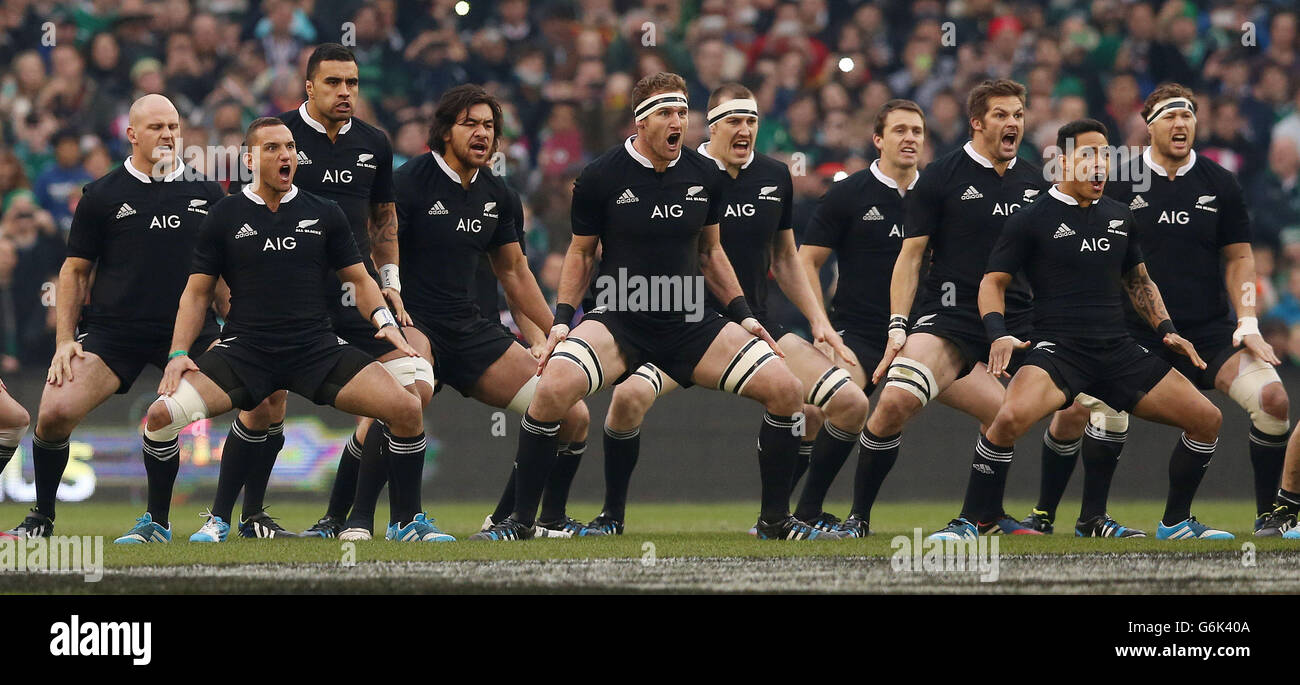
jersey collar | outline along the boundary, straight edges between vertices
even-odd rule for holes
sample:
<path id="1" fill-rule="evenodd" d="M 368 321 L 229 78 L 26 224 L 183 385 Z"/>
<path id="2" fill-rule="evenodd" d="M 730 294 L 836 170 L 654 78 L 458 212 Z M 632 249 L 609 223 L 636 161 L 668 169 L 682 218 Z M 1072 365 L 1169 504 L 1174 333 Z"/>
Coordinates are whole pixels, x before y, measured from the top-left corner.
<path id="1" fill-rule="evenodd" d="M 879 160 L 874 160 L 869 168 L 874 177 L 879 181 L 886 186 L 902 193 L 895 180 L 884 173 L 879 167 Z M 906 189 L 910 191 L 915 185 L 919 177 L 919 173 L 916 173 Z"/>
<path id="2" fill-rule="evenodd" d="M 636 138 L 635 134 L 627 138 L 624 145 L 626 152 L 643 166 L 652 169 L 654 168 L 654 164 L 647 158 L 636 150 L 632 141 Z M 667 164 L 668 167 L 672 167 L 680 160 L 682 155 L 680 150 L 678 156 Z"/>
<path id="3" fill-rule="evenodd" d="M 435 151 L 431 151 L 430 153 L 441 168 L 455 184 L 460 185 L 462 181 L 461 177 L 448 165 L 442 155 Z M 471 185 L 476 181 L 479 170 L 476 169 L 470 180 Z"/>
<path id="4" fill-rule="evenodd" d="M 1048 191 L 1050 196 L 1067 205 L 1080 206 L 1077 200 L 1071 196 L 1059 190 L 1057 185 L 1053 185 Z"/>
<path id="5" fill-rule="evenodd" d="M 714 161 L 720 170 L 727 171 L 726 163 L 714 157 L 708 153 L 707 148 L 709 141 L 705 141 L 696 149 L 700 154 Z M 756 154 L 751 145 L 751 152 L 748 158 L 739 168 L 746 169 L 754 161 Z"/>
<path id="6" fill-rule="evenodd" d="M 153 183 L 152 177 L 139 171 L 132 164 L 133 155 L 127 158 L 123 165 L 127 172 L 139 180 L 144 183 Z M 184 163 L 178 160 L 178 164 L 174 170 L 162 178 L 163 182 L 169 182 L 178 178 L 184 173 L 185 169 Z"/>
<path id="7" fill-rule="evenodd" d="M 264 200 L 252 190 L 251 185 L 245 185 L 241 192 L 250 200 L 257 204 L 265 206 L 266 204 Z M 294 199 L 298 193 L 298 187 L 291 184 L 291 189 L 280 199 L 280 206 Z"/>
<path id="8" fill-rule="evenodd" d="M 963 149 L 970 158 L 982 166 L 991 169 L 995 168 L 993 162 L 986 158 L 975 150 L 972 141 L 967 141 Z M 1013 157 L 1007 164 L 1008 169 L 1015 167 L 1018 157 Z"/>
<path id="9" fill-rule="evenodd" d="M 1144 163 L 1161 177 L 1168 178 L 1168 172 L 1161 166 L 1154 162 L 1150 151 L 1151 149 L 1149 145 L 1144 151 L 1142 157 Z M 1182 176 L 1189 172 L 1195 164 L 1197 157 L 1195 150 L 1190 150 L 1187 162 L 1175 171 L 1175 176 Z"/>
<path id="10" fill-rule="evenodd" d="M 328 135 L 325 126 L 311 117 L 308 113 L 305 100 L 298 109 L 298 111 L 303 121 L 312 128 L 322 134 Z M 338 136 L 348 132 L 352 124 L 352 119 L 351 118 L 338 130 Z"/>

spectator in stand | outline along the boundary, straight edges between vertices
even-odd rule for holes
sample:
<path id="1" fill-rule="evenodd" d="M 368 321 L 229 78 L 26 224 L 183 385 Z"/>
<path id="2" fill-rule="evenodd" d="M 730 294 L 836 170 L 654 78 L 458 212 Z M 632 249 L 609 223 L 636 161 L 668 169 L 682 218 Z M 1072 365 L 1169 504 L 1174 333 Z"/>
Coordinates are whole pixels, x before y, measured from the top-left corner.
<path id="1" fill-rule="evenodd" d="M 49 212 L 58 228 L 65 233 L 71 227 L 72 211 L 69 205 L 69 196 L 93 179 L 89 172 L 84 168 L 79 135 L 74 131 L 65 129 L 54 136 L 54 161 L 36 178 L 33 187 L 38 202 L 42 208 Z"/>

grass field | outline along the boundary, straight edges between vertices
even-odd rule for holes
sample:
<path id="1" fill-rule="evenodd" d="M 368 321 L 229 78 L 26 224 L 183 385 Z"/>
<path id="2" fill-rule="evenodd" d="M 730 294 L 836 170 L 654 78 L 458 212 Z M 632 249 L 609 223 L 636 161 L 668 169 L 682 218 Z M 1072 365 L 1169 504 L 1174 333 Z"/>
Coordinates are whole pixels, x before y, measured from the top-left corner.
<path id="1" fill-rule="evenodd" d="M 399 544 L 378 540 L 347 547 L 336 540 L 245 540 L 234 537 L 222 544 L 204 545 L 185 542 L 203 520 L 186 510 L 172 512 L 174 543 L 136 546 L 104 545 L 104 579 L 89 584 L 79 575 L 0 572 L 0 593 L 272 593 L 657 592 L 1123 593 L 1207 592 L 1300 593 L 1300 542 L 1255 539 L 1249 535 L 1253 514 L 1250 502 L 1205 502 L 1195 507 L 1199 519 L 1238 534 L 1237 540 L 1218 542 L 1076 539 L 1068 522 L 1055 537 L 999 538 L 997 580 L 983 583 L 977 571 L 895 571 L 891 541 L 897 534 L 912 537 L 914 525 L 927 533 L 945 524 L 957 509 L 955 503 L 881 504 L 876 508 L 872 538 L 827 543 L 758 541 L 745 534 L 755 518 L 755 504 L 639 504 L 629 507 L 627 534 L 618 537 L 495 543 Z M 62 504 L 56 530 L 59 535 L 104 536 L 108 543 L 131 526 L 139 506 L 126 504 Z M 440 527 L 462 540 L 476 530 L 491 505 L 457 503 L 432 509 Z M 1115 503 L 1110 512 L 1121 522 L 1153 533 L 1161 502 Z M 271 512 L 288 529 L 301 531 L 316 520 L 322 505 L 302 503 L 272 507 Z M 0 525 L 11 526 L 25 514 L 24 504 L 0 503 Z M 570 512 L 587 518 L 596 512 L 596 506 L 579 503 Z M 1027 512 L 1029 502 L 1011 502 L 1010 512 Z M 1061 512 L 1077 512 L 1077 503 L 1065 502 Z M 829 510 L 844 513 L 845 503 L 833 503 Z"/>

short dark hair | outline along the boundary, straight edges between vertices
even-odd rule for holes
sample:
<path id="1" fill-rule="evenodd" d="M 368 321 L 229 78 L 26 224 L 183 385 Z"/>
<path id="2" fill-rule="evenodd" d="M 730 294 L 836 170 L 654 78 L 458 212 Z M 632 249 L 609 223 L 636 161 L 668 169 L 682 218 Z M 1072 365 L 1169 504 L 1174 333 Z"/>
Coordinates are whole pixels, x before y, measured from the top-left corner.
<path id="1" fill-rule="evenodd" d="M 1078 136 L 1088 132 L 1097 132 L 1109 139 L 1108 128 L 1101 122 L 1095 119 L 1085 118 L 1069 122 L 1059 128 L 1056 137 L 1056 146 L 1063 154 L 1066 147 L 1066 141 L 1077 141 Z"/>
<path id="2" fill-rule="evenodd" d="M 444 138 L 456 123 L 463 112 L 478 104 L 487 104 L 491 110 L 494 124 L 494 131 L 491 152 L 496 153 L 499 137 L 496 133 L 501 129 L 503 116 L 501 106 L 498 100 L 481 86 L 476 84 L 463 84 L 447 90 L 439 100 L 432 119 L 427 143 L 430 149 L 440 154 L 445 154 Z"/>
<path id="3" fill-rule="evenodd" d="M 735 99 L 754 99 L 754 94 L 749 88 L 739 83 L 726 83 L 713 90 L 709 97 L 707 104 L 707 111 L 712 109 L 725 101 Z"/>
<path id="4" fill-rule="evenodd" d="M 246 130 L 243 142 L 243 146 L 246 148 L 250 147 L 253 134 L 258 130 L 269 127 L 280 126 L 286 125 L 282 120 L 276 117 L 259 117 L 250 123 Z"/>
<path id="5" fill-rule="evenodd" d="M 658 72 L 658 73 L 644 77 L 635 84 L 632 93 L 632 106 L 634 107 L 651 95 L 668 92 L 679 92 L 686 93 L 688 89 L 684 79 L 677 74 L 668 72 Z"/>
<path id="6" fill-rule="evenodd" d="M 323 43 L 316 47 L 309 58 L 306 69 L 306 80 L 312 81 L 319 65 L 323 61 L 357 62 L 355 55 L 350 49 L 338 43 Z"/>
<path id="7" fill-rule="evenodd" d="M 1150 118 L 1156 104 L 1170 98 L 1181 97 L 1186 98 L 1192 102 L 1192 111 L 1195 112 L 1200 108 L 1191 89 L 1176 82 L 1168 82 L 1160 85 L 1146 98 L 1141 114 L 1144 121 Z"/>
<path id="8" fill-rule="evenodd" d="M 1006 97 L 1013 96 L 1018 98 L 1023 106 L 1026 102 L 1027 90 L 1024 85 L 1009 79 L 998 79 L 996 80 L 986 80 L 971 90 L 967 105 L 968 120 L 982 120 L 989 110 L 989 100 L 994 97 Z"/>
<path id="9" fill-rule="evenodd" d="M 889 113 L 901 110 L 914 112 L 920 116 L 924 129 L 926 125 L 926 121 L 924 112 L 920 105 L 911 100 L 903 99 L 892 99 L 883 104 L 875 116 L 873 129 L 875 135 L 883 136 L 886 120 Z"/>

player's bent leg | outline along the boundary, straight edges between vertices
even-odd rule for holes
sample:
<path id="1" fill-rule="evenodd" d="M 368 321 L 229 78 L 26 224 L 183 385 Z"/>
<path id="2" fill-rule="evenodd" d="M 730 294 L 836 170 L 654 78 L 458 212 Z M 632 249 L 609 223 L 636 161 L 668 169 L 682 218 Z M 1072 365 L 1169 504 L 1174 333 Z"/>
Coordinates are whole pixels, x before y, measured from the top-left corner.
<path id="1" fill-rule="evenodd" d="M 1106 512 L 1111 483 L 1127 437 L 1129 413 L 1114 409 L 1098 398 L 1080 392 L 1073 406 L 1062 415 L 1073 424 L 1079 419 L 1074 412 L 1080 407 L 1086 411 L 1086 421 L 1079 451 L 1084 465 L 1083 495 L 1080 512 L 1075 528 L 1076 536 L 1087 537 L 1146 537 L 1145 531 L 1120 525 Z"/>
<path id="2" fill-rule="evenodd" d="M 891 436 L 901 433 L 903 426 L 929 402 L 944 393 L 957 378 L 964 364 L 960 351 L 952 342 L 931 334 L 920 333 L 910 335 L 889 369 L 875 408 L 867 422 L 867 430 L 878 436 Z"/>
<path id="3" fill-rule="evenodd" d="M 1290 430 L 1288 396 L 1274 367 L 1243 349 L 1236 352 L 1225 362 L 1216 375 L 1215 387 L 1228 395 L 1247 412 L 1251 422 L 1248 446 L 1254 477 L 1254 491 L 1257 515 L 1255 522 L 1255 535 L 1266 536 L 1281 535 L 1272 527 L 1264 529 L 1265 518 L 1276 508 L 1275 497 L 1281 478 L 1286 456 L 1286 446 Z"/>
<path id="4" fill-rule="evenodd" d="M 671 377 L 652 364 L 642 364 L 623 382 L 614 387 L 610 404 L 607 410 L 603 431 L 605 494 L 601 512 L 587 525 L 609 535 L 622 535 L 625 527 L 627 499 L 631 476 L 639 459 L 640 429 L 644 418 L 658 397 L 679 387 Z"/>
<path id="5" fill-rule="evenodd" d="M 18 525 L 6 532 L 17 537 L 48 537 L 53 534 L 57 491 L 69 458 L 69 437 L 74 429 L 88 413 L 115 393 L 120 386 L 120 381 L 99 356 L 87 351 L 82 357 L 72 357 L 72 378 L 59 385 L 45 384 L 43 391 L 32 441 L 32 457 L 35 477 L 36 503 L 27 517 Z"/>
<path id="6" fill-rule="evenodd" d="M 1169 491 L 1164 514 L 1157 528 L 1157 538 L 1178 540 L 1199 539 L 1233 539 L 1233 534 L 1201 524 L 1191 513 L 1191 505 L 1198 487 L 1213 457 L 1222 420 L 1219 410 L 1187 379 L 1175 370 L 1170 370 L 1132 409 L 1133 416 L 1181 428 L 1185 431 L 1174 447 L 1169 466 Z"/>
<path id="7" fill-rule="evenodd" d="M 1040 483 L 1037 502 L 1028 517 L 1020 521 L 1021 525 L 1046 534 L 1053 534 L 1056 511 L 1074 469 L 1079 456 L 1084 429 L 1088 422 L 1089 410 L 1077 401 L 1065 409 L 1056 412 L 1043 436 Z"/>
<path id="8" fill-rule="evenodd" d="M 516 495 L 514 512 L 501 521 L 471 536 L 471 540 L 502 541 L 534 538 L 537 509 L 549 474 L 557 458 L 560 424 L 571 408 L 585 397 L 596 392 L 623 374 L 626 369 L 626 362 L 612 335 L 604 325 L 594 320 L 584 320 L 557 346 L 549 359 L 523 418 L 515 462 Z"/>

